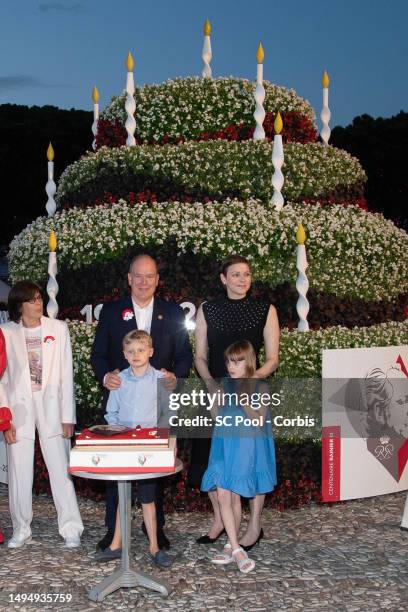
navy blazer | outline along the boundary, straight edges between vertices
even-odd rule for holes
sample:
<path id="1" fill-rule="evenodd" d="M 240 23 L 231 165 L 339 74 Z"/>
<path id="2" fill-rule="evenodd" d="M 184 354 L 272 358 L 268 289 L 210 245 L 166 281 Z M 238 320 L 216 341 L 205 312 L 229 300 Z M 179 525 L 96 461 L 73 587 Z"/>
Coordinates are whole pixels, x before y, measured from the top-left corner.
<path id="1" fill-rule="evenodd" d="M 174 373 L 178 379 L 187 377 L 192 366 L 192 353 L 185 322 L 185 316 L 181 307 L 173 303 L 154 298 L 151 328 L 150 335 L 152 336 L 154 353 L 150 361 L 151 365 L 157 369 L 164 368 Z M 130 366 L 123 355 L 122 340 L 127 333 L 137 328 L 136 316 L 124 321 L 123 312 L 128 308 L 134 313 L 132 300 L 130 294 L 128 297 L 117 301 L 105 303 L 101 311 L 91 354 L 91 363 L 97 379 L 102 383 L 105 374 L 116 369 L 122 370 Z"/>

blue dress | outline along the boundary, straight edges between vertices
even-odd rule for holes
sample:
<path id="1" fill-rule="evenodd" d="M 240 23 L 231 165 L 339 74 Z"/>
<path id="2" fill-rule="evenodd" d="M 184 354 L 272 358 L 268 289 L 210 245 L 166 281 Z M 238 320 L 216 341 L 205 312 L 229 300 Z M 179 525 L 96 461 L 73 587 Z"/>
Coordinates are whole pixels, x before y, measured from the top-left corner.
<path id="1" fill-rule="evenodd" d="M 234 423 L 237 416 L 248 418 L 243 408 L 234 402 L 220 409 L 219 414 L 223 420 L 221 425 L 215 425 L 212 440 L 208 467 L 204 474 L 201 485 L 201 490 L 206 492 L 214 490 L 218 487 L 231 491 L 244 497 L 251 498 L 258 494 L 268 493 L 273 490 L 277 482 L 276 471 L 275 448 L 270 420 L 270 412 L 267 412 L 263 426 L 250 426 L 242 424 L 228 426 L 228 423 Z"/>

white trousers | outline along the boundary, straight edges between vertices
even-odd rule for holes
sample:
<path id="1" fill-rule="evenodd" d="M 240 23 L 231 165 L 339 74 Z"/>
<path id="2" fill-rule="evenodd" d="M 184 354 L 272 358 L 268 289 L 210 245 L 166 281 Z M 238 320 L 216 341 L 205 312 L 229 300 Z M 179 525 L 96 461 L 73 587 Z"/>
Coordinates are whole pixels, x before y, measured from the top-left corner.
<path id="1" fill-rule="evenodd" d="M 68 471 L 69 442 L 61 435 L 50 438 L 40 438 L 41 451 L 49 474 L 51 489 L 55 506 L 57 511 L 59 533 L 63 538 L 80 536 L 83 530 L 83 526 L 78 507 L 74 487 Z M 13 528 L 13 536 L 25 539 L 31 535 L 32 507 L 33 466 L 34 456 L 34 440 L 28 439 L 20 439 L 14 444 L 8 446 L 9 505 Z"/>

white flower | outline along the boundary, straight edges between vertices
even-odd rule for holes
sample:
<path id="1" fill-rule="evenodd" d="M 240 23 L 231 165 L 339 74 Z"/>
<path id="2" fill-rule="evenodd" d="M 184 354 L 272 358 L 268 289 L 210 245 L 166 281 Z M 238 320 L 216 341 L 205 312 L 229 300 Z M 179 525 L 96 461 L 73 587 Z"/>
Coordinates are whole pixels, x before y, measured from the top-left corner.
<path id="1" fill-rule="evenodd" d="M 145 246 L 165 243 L 170 238 L 175 240 L 180 253 L 197 252 L 221 259 L 225 253 L 239 252 L 251 259 L 255 278 L 262 280 L 272 287 L 287 282 L 294 283 L 296 278 L 296 229 L 301 221 L 307 232 L 308 277 L 311 288 L 341 296 L 355 297 L 371 300 L 390 300 L 408 290 L 407 264 L 408 236 L 380 215 L 368 213 L 353 207 L 288 204 L 278 213 L 257 200 L 183 204 L 178 202 L 164 202 L 152 205 L 142 204 L 132 208 L 122 199 L 118 204 L 99 206 L 95 208 L 74 208 L 57 213 L 52 220 L 47 217 L 40 217 L 11 242 L 9 256 L 12 281 L 28 277 L 40 281 L 46 279 L 48 254 L 48 236 L 53 223 L 59 241 L 58 262 L 74 269 L 120 256 L 134 245 Z"/>

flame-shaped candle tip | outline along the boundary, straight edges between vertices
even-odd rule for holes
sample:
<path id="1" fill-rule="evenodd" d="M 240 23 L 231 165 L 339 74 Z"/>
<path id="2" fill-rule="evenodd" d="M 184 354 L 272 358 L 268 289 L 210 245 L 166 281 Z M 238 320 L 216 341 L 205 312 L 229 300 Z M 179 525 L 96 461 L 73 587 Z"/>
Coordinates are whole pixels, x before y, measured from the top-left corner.
<path id="1" fill-rule="evenodd" d="M 48 244 L 50 253 L 51 252 L 55 252 L 57 248 L 57 239 L 54 230 L 51 230 L 49 237 Z"/>
<path id="2" fill-rule="evenodd" d="M 296 235 L 296 239 L 298 244 L 304 244 L 306 240 L 306 233 L 304 228 L 302 224 L 299 224 L 299 226 Z"/>
<path id="3" fill-rule="evenodd" d="M 126 61 L 126 67 L 128 71 L 128 72 L 132 72 L 134 68 L 134 61 L 132 55 L 129 50 L 128 55 Z"/>
<path id="4" fill-rule="evenodd" d="M 99 92 L 96 86 L 94 86 L 92 93 L 92 99 L 95 104 L 96 104 L 99 102 L 100 96 Z"/>
<path id="5" fill-rule="evenodd" d="M 330 81 L 329 76 L 326 70 L 325 70 L 323 74 L 322 80 L 322 84 L 323 88 L 328 88 L 329 86 Z"/>
<path id="6" fill-rule="evenodd" d="M 258 64 L 262 64 L 264 59 L 264 50 L 261 42 L 259 44 L 256 55 L 257 62 Z"/>
<path id="7" fill-rule="evenodd" d="M 51 143 L 50 142 L 47 151 L 47 158 L 50 162 L 54 160 L 54 150 Z"/>
<path id="8" fill-rule="evenodd" d="M 283 123 L 282 118 L 279 111 L 278 112 L 274 122 L 274 129 L 275 133 L 279 135 L 281 132 L 283 128 Z"/>

